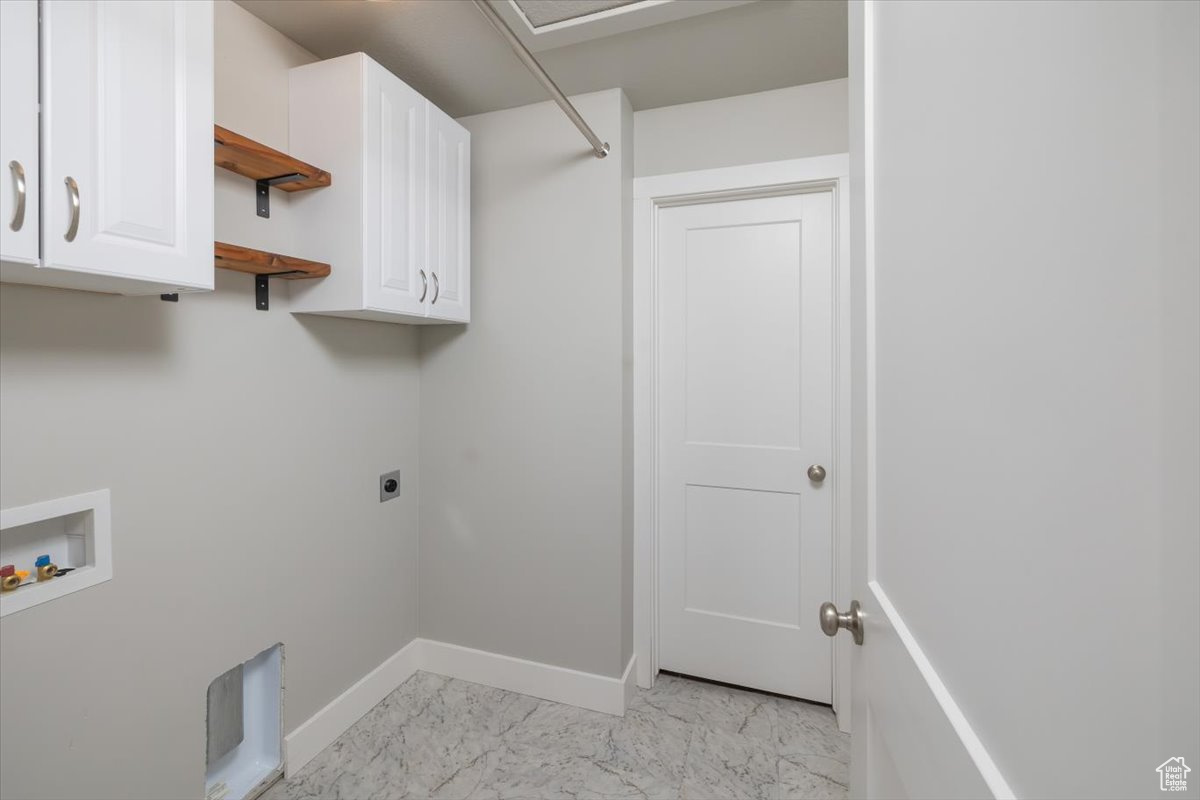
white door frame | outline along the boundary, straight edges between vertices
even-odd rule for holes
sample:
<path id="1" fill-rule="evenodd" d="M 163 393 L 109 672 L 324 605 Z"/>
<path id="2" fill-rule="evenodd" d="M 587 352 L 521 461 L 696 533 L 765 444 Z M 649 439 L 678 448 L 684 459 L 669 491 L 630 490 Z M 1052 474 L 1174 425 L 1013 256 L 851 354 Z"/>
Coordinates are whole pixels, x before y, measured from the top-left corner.
<path id="1" fill-rule="evenodd" d="M 851 468 L 851 396 L 849 218 L 849 158 L 847 153 L 749 165 L 635 178 L 633 188 L 634 206 L 633 317 L 634 523 L 634 642 L 638 685 L 649 689 L 658 671 L 658 511 L 657 506 L 658 310 L 657 218 L 661 208 L 707 202 L 831 190 L 834 197 L 835 256 L 834 261 L 834 448 L 831 471 L 837 478 L 833 512 L 834 560 L 832 601 L 845 608 L 850 601 Z M 842 730 L 850 730 L 850 636 L 836 637 L 833 650 L 833 702 Z M 811 625 L 818 625 L 817 608 L 811 609 Z"/>

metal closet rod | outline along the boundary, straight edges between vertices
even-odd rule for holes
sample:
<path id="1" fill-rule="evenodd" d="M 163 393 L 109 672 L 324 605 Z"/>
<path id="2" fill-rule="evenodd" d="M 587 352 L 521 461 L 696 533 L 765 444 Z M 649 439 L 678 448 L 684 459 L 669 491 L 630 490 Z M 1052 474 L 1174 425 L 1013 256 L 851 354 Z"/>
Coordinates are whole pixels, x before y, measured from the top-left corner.
<path id="1" fill-rule="evenodd" d="M 474 4 L 508 43 L 515 54 L 544 87 L 553 99 L 589 142 L 597 158 L 606 158 L 610 149 L 608 142 L 602 142 L 528 49 L 523 44 L 487 0 L 473 0 Z"/>

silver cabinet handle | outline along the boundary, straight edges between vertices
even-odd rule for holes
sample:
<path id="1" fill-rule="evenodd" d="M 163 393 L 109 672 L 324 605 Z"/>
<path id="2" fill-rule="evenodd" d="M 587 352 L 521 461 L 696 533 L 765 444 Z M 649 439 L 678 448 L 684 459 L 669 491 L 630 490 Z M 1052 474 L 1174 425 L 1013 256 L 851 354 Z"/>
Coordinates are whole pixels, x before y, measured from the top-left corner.
<path id="1" fill-rule="evenodd" d="M 65 183 L 68 189 L 71 205 L 71 216 L 69 226 L 64 236 L 66 241 L 71 242 L 76 238 L 80 217 L 80 205 L 79 188 L 76 182 L 71 176 L 65 177 Z"/>
<path id="2" fill-rule="evenodd" d="M 440 294 L 440 282 L 435 272 L 430 272 L 434 282 L 434 295 L 431 302 L 431 305 L 436 303 Z"/>
<path id="3" fill-rule="evenodd" d="M 428 281 L 424 270 L 419 270 L 419 273 L 422 280 L 423 286 L 422 293 L 419 299 L 419 302 L 424 302 L 426 296 L 428 291 Z"/>
<path id="4" fill-rule="evenodd" d="M 851 631 L 855 644 L 863 645 L 863 618 L 861 612 L 861 606 L 857 600 L 852 600 L 849 613 L 839 613 L 836 606 L 831 602 L 824 602 L 820 608 L 819 616 L 821 629 L 829 637 L 834 637 L 841 628 Z"/>
<path id="5" fill-rule="evenodd" d="M 819 483 L 823 482 L 826 476 L 826 471 L 822 465 L 814 464 L 807 469 L 807 474 L 810 480 L 815 483 Z"/>
<path id="6" fill-rule="evenodd" d="M 23 226 L 26 204 L 26 184 L 24 168 L 19 161 L 13 160 L 9 165 L 14 181 L 17 197 L 12 219 L 9 227 L 14 231 L 19 231 Z"/>

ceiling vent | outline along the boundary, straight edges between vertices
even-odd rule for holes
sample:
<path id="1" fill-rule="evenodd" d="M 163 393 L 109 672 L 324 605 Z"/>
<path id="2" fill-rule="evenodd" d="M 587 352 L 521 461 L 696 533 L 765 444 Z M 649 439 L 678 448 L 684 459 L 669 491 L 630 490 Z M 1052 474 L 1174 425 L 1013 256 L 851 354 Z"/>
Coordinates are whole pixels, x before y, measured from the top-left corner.
<path id="1" fill-rule="evenodd" d="M 491 6 L 512 29 L 515 34 L 530 50 L 537 52 L 614 35 L 702 14 L 711 13 L 760 0 L 489 0 Z"/>
<path id="2" fill-rule="evenodd" d="M 638 2 L 638 0 L 513 0 L 524 14 L 534 29 L 557 23 L 580 18 Z"/>

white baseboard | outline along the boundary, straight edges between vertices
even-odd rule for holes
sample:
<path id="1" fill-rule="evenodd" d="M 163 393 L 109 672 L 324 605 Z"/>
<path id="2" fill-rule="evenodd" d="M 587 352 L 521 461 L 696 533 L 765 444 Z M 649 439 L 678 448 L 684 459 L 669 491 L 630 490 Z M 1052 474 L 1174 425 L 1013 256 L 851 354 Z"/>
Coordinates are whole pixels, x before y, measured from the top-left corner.
<path id="1" fill-rule="evenodd" d="M 627 696 L 631 696 L 631 669 L 628 665 L 622 678 L 614 678 L 502 655 L 446 643 L 425 640 L 422 656 L 422 669 L 442 675 L 619 716 L 624 714 Z"/>
<path id="2" fill-rule="evenodd" d="M 623 687 L 623 709 L 627 709 L 634 698 L 638 689 L 636 659 L 636 654 L 632 654 L 621 679 Z"/>
<path id="3" fill-rule="evenodd" d="M 636 691 L 634 656 L 628 663 L 621 678 L 599 675 L 430 640 L 415 639 L 332 701 L 285 737 L 286 774 L 290 777 L 411 676 L 419 670 L 615 715 L 622 715 Z"/>
<path id="4" fill-rule="evenodd" d="M 422 640 L 414 639 L 299 726 L 285 737 L 285 759 L 286 775 L 290 777 L 361 718 L 418 670 Z"/>

